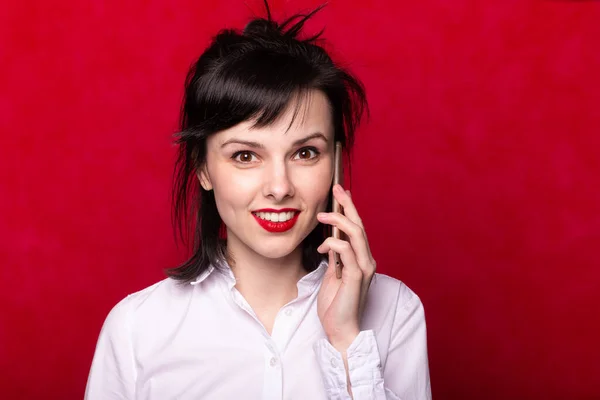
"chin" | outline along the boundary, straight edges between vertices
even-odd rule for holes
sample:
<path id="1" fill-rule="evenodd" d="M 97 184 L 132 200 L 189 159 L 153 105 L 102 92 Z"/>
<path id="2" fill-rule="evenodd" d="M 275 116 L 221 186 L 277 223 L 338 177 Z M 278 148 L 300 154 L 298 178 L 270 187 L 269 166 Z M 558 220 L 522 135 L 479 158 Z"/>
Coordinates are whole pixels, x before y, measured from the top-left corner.
<path id="1" fill-rule="evenodd" d="M 268 246 L 265 246 L 264 243 L 258 246 L 252 246 L 255 252 L 261 255 L 266 258 L 272 259 L 276 259 L 283 258 L 288 256 L 295 251 L 299 244 L 283 243 L 278 244 L 276 243 L 272 243 Z"/>
<path id="2" fill-rule="evenodd" d="M 246 231 L 240 236 L 235 235 L 238 241 L 255 253 L 263 257 L 270 259 L 279 259 L 287 257 L 295 251 L 301 246 L 303 241 L 314 229 L 319 224 L 315 220 L 314 223 L 308 226 L 296 226 L 294 231 L 275 235 L 262 230 L 262 228 L 257 229 L 257 232 L 251 231 Z M 232 238 L 235 233 L 231 232 Z"/>

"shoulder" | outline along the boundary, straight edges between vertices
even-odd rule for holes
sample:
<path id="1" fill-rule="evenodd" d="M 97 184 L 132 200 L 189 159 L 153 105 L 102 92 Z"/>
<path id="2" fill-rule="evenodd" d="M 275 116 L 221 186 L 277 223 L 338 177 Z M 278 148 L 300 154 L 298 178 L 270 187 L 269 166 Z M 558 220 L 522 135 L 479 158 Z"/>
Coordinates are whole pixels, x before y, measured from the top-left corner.
<path id="1" fill-rule="evenodd" d="M 373 279 L 369 290 L 365 312 L 365 316 L 374 323 L 383 321 L 390 322 L 396 321 L 397 324 L 399 319 L 413 318 L 420 319 L 424 319 L 424 312 L 423 305 L 420 298 L 407 284 L 400 280 L 385 274 L 376 273 Z"/>
<path id="2" fill-rule="evenodd" d="M 402 281 L 396 278 L 377 272 L 373 278 L 369 292 L 369 296 L 373 298 L 376 301 L 394 302 L 399 307 L 409 307 L 416 304 L 421 304 L 421 300 L 417 294 L 406 284 Z"/>
<path id="3" fill-rule="evenodd" d="M 136 292 L 130 293 L 113 306 L 109 312 L 105 320 L 103 330 L 114 328 L 119 328 L 120 331 L 124 327 L 130 326 L 141 319 L 150 318 L 169 312 L 169 309 L 174 308 L 191 294 L 193 288 L 190 284 L 185 285 L 171 278 L 166 278 Z"/>

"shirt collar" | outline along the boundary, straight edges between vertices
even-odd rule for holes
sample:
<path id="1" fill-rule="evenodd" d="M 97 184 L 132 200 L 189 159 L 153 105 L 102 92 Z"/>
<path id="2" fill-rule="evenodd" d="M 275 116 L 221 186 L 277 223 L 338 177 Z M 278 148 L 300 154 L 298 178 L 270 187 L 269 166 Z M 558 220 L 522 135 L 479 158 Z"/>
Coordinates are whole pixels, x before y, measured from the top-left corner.
<path id="1" fill-rule="evenodd" d="M 196 279 L 190 282 L 191 285 L 195 285 L 199 284 L 205 280 L 215 269 L 216 268 L 212 265 L 210 265 L 207 269 L 200 274 Z"/>
<path id="2" fill-rule="evenodd" d="M 302 278 L 298 281 L 298 285 L 305 285 L 308 287 L 313 287 L 320 282 L 327 268 L 328 262 L 324 259 L 315 270 L 309 273 Z"/>
<path id="3" fill-rule="evenodd" d="M 225 260 L 219 260 L 214 264 L 212 264 L 195 279 L 191 282 L 191 285 L 195 285 L 199 284 L 208 278 L 213 272 L 213 271 L 217 270 L 222 273 L 230 280 L 235 284 L 235 278 L 228 264 Z"/>

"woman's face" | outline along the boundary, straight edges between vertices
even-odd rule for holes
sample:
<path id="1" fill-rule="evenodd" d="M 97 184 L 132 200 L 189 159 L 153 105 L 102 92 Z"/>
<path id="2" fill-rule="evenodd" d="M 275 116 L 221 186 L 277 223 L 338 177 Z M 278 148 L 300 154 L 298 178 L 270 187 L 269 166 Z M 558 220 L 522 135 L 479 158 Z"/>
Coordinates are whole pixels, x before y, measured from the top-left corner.
<path id="1" fill-rule="evenodd" d="M 207 152 L 206 163 L 199 173 L 201 183 L 205 189 L 214 191 L 218 211 L 227 228 L 228 248 L 250 251 L 267 258 L 282 258 L 293 252 L 317 225 L 316 213 L 326 210 L 333 174 L 333 164 L 334 134 L 330 107 L 325 95 L 318 91 L 312 91 L 303 100 L 290 127 L 296 104 L 292 103 L 281 117 L 271 125 L 263 128 L 251 128 L 252 122 L 245 122 L 207 138 Z"/>

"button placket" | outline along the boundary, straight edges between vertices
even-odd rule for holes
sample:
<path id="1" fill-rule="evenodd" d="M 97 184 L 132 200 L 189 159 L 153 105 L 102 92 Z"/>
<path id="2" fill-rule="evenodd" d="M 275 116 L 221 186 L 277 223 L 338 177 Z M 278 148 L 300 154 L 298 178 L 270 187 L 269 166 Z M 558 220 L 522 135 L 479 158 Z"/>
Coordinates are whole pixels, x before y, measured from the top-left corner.
<path id="1" fill-rule="evenodd" d="M 291 335 L 295 327 L 296 322 L 294 316 L 294 307 L 288 306 L 282 309 L 281 309 L 276 318 L 271 336 L 274 343 L 279 351 L 284 352 Z"/>
<path id="2" fill-rule="evenodd" d="M 277 349 L 276 344 L 271 338 L 267 338 L 265 342 L 265 368 L 263 391 L 263 395 L 262 399 L 267 400 L 281 400 L 283 392 L 283 375 L 281 355 Z"/>
<path id="3" fill-rule="evenodd" d="M 274 342 L 270 338 L 266 341 L 266 345 L 269 351 L 268 356 L 268 363 L 270 367 L 275 367 L 279 365 L 280 363 L 280 356 L 278 351 Z"/>

